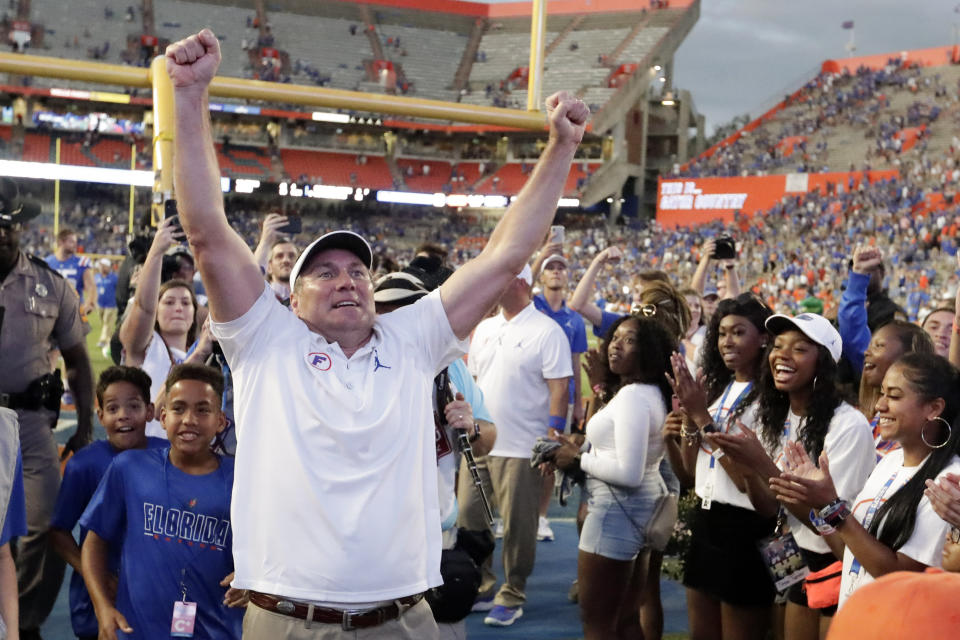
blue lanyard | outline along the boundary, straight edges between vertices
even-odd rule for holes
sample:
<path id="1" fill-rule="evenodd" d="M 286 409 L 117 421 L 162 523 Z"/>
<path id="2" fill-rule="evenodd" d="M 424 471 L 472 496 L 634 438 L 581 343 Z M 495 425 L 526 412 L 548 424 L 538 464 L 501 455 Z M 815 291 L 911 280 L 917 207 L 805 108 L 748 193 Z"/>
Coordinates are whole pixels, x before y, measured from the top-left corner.
<path id="1" fill-rule="evenodd" d="M 720 422 L 731 414 L 741 401 L 749 392 L 752 388 L 754 382 L 750 381 L 747 385 L 740 393 L 726 412 L 724 412 L 724 406 L 728 396 L 734 384 L 734 381 L 728 384 L 721 398 L 721 400 L 716 412 L 713 417 L 714 421 L 718 427 Z"/>
<path id="2" fill-rule="evenodd" d="M 727 386 L 721 398 L 720 403 L 713 417 L 714 422 L 719 428 L 721 420 L 728 418 L 733 412 L 743 398 L 749 393 L 753 385 L 753 381 L 749 382 L 745 388 L 740 393 L 724 414 L 724 407 L 728 396 L 735 382 L 731 381 Z M 710 457 L 710 469 L 714 468 L 716 463 L 716 458 L 712 455 Z"/>
<path id="3" fill-rule="evenodd" d="M 900 470 L 898 469 L 886 482 L 872 502 L 866 513 L 862 522 L 863 529 L 868 530 L 881 504 L 886 493 L 892 485 L 893 481 L 897 478 Z M 860 574 L 861 565 L 855 557 L 850 570 L 850 574 Z"/>

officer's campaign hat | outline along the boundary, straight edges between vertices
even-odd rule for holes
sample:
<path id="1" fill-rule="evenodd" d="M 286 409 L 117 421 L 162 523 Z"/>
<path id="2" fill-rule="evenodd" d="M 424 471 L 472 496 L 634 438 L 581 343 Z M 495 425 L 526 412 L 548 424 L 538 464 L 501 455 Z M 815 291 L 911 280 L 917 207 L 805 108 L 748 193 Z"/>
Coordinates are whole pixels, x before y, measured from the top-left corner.
<path id="1" fill-rule="evenodd" d="M 14 181 L 8 178 L 0 178 L 0 226 L 10 226 L 24 223 L 38 216 L 41 212 L 40 204 L 23 201 L 20 197 L 18 186 Z"/>

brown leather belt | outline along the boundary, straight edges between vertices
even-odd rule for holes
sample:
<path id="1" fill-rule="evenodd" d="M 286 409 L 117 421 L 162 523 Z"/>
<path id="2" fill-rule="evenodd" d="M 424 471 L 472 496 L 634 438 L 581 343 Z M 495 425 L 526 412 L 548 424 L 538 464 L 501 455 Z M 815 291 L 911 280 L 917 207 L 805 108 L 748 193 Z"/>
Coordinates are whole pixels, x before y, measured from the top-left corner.
<path id="1" fill-rule="evenodd" d="M 356 610 L 343 610 L 312 606 L 312 621 L 328 624 L 338 624 L 347 631 L 378 626 L 388 621 L 397 619 L 407 610 L 421 601 L 424 594 L 418 594 L 395 600 L 387 605 L 372 609 Z M 275 596 L 250 590 L 250 602 L 265 610 L 287 616 L 307 620 L 312 605 L 281 598 Z"/>

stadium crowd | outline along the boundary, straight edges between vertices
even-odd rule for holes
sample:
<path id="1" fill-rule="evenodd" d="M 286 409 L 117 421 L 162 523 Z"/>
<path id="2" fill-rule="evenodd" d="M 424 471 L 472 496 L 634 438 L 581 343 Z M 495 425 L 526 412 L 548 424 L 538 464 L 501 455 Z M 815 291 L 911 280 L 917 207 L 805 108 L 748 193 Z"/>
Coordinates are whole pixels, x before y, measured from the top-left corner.
<path id="1" fill-rule="evenodd" d="M 842 127 L 876 142 L 874 148 L 867 147 L 863 168 L 878 168 L 883 165 L 900 166 L 900 153 L 908 148 L 896 135 L 905 128 L 933 124 L 945 109 L 956 115 L 958 106 L 957 87 L 950 88 L 939 74 L 924 75 L 918 65 L 904 65 L 900 60 L 891 59 L 883 69 L 860 68 L 853 72 L 822 72 L 783 102 L 783 108 L 791 117 L 770 116 L 770 120 L 720 146 L 711 156 L 695 159 L 683 168 L 682 175 L 690 177 L 762 175 L 783 171 L 812 172 L 831 170 L 829 141 Z M 893 97 L 902 92 L 917 94 L 920 99 L 909 105 L 904 113 L 887 114 Z M 925 147 L 921 141 L 916 155 L 921 155 Z"/>
<path id="2" fill-rule="evenodd" d="M 54 242 L 10 180 L 0 183 L 0 345 L 0 496 L 0 623 L 0 637 L 36 638 L 70 563 L 72 620 L 77 638 L 433 638 L 462 638 L 471 609 L 493 627 L 519 623 L 539 537 L 551 536 L 543 514 L 555 484 L 564 500 L 580 493 L 577 595 L 586 639 L 660 637 L 659 563 L 675 523 L 680 491 L 697 495 L 683 577 L 693 638 L 820 638 L 844 638 L 860 624 L 882 625 L 875 602 L 913 590 L 942 638 L 958 634 L 957 621 L 935 609 L 960 583 L 960 337 L 957 327 L 957 214 L 951 203 L 919 213 L 929 187 L 955 182 L 953 157 L 901 164 L 901 178 L 793 196 L 755 217 L 685 229 L 598 229 L 572 216 L 566 228 L 550 224 L 589 114 L 586 104 L 564 93 L 547 99 L 550 137 L 524 189 L 492 230 L 469 218 L 438 226 L 433 209 L 391 207 L 374 216 L 351 204 L 276 213 L 251 200 L 224 204 L 206 100 L 220 57 L 216 36 L 207 29 L 168 48 L 167 66 L 175 85 L 178 217 L 165 219 L 121 268 L 128 284 L 88 278 L 79 251 L 121 255 L 122 210 L 91 198 L 68 207 L 48 261 L 29 257 Z M 117 287 L 118 362 L 92 381 L 82 319 L 98 305 L 90 285 Z M 911 83 L 909 69 L 844 77 L 819 106 L 831 117 L 856 118 L 847 103 L 877 98 L 879 87 Z M 79 418 L 62 481 L 49 427 L 63 390 L 49 356 L 59 348 Z M 494 541 L 490 503 L 503 519 L 503 583 L 490 567 Z M 89 444 L 94 398 L 108 440 Z M 588 350 L 587 323 L 600 342 Z"/>

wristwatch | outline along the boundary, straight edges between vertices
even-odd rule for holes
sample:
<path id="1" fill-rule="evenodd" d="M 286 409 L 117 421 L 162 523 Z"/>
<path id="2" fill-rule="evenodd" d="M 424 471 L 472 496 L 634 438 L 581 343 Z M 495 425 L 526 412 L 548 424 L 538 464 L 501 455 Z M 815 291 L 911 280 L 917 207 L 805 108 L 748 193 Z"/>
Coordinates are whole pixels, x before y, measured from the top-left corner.
<path id="1" fill-rule="evenodd" d="M 829 535 L 835 533 L 837 530 L 851 513 L 848 504 L 839 497 L 818 511 L 812 508 L 809 515 L 811 522 L 821 535 Z"/>
<path id="2" fill-rule="evenodd" d="M 478 422 L 474 422 L 473 429 L 473 433 L 470 435 L 468 440 L 471 444 L 480 438 L 481 434 L 480 427 Z"/>

